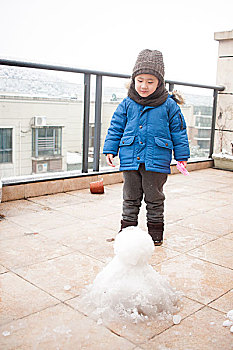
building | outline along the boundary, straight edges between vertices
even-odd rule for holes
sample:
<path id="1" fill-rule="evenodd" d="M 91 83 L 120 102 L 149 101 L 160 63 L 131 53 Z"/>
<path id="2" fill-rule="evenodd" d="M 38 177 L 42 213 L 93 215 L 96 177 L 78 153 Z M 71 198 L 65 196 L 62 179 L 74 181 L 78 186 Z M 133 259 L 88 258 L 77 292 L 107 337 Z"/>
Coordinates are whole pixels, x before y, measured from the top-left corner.
<path id="1" fill-rule="evenodd" d="M 0 171 L 2 177 L 16 176 L 55 171 L 81 170 L 82 156 L 83 109 L 83 103 L 79 101 L 61 99 L 45 98 L 33 98 L 14 96 L 0 96 Z M 118 103 L 110 102 L 104 104 L 102 110 L 102 142 L 103 142 L 110 119 Z M 94 119 L 94 102 L 91 103 L 89 153 L 90 168 L 93 160 L 93 141 Z"/>

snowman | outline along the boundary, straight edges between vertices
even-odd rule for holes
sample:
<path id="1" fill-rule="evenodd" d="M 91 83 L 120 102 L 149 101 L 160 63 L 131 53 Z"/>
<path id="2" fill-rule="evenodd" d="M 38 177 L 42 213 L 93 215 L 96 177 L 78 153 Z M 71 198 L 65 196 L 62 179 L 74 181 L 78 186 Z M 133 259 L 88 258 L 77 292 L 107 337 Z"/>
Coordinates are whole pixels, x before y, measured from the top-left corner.
<path id="1" fill-rule="evenodd" d="M 174 290 L 169 284 L 165 277 L 162 276 L 148 263 L 155 249 L 153 241 L 150 235 L 146 232 L 137 227 L 129 227 L 122 230 L 117 236 L 114 245 L 114 250 L 115 256 L 96 277 L 92 284 L 86 287 L 81 297 L 81 303 L 86 306 L 84 311 L 99 320 L 110 319 L 110 320 L 125 319 L 135 323 L 153 318 L 171 318 L 173 314 L 179 310 L 177 304 L 182 294 Z"/>

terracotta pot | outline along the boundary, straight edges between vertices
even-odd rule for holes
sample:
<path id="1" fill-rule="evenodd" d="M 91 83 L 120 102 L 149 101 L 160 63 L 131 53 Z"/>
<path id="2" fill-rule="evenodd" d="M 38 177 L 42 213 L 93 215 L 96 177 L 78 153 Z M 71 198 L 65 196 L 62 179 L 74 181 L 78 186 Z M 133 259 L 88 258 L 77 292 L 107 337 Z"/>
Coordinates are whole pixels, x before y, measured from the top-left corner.
<path id="1" fill-rule="evenodd" d="M 91 182 L 90 185 L 90 190 L 92 194 L 103 194 L 104 192 L 104 190 L 103 179 L 95 182 Z"/>

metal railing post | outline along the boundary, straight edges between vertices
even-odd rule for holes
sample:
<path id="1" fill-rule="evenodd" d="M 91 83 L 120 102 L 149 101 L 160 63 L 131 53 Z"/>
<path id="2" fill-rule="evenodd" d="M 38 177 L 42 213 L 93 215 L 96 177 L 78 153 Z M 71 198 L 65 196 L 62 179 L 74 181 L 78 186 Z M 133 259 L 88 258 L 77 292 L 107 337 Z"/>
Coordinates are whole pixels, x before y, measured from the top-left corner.
<path id="1" fill-rule="evenodd" d="M 213 153 L 214 145 L 215 129 L 216 119 L 217 101 L 218 92 L 215 88 L 213 94 L 213 105 L 212 116 L 211 133 L 210 143 L 209 158 L 211 158 Z"/>
<path id="2" fill-rule="evenodd" d="M 84 173 L 88 173 L 88 159 L 89 139 L 89 124 L 90 104 L 90 74 L 85 74 L 84 77 L 84 106 L 83 125 L 83 146 L 82 165 L 82 172 Z"/>
<path id="3" fill-rule="evenodd" d="M 94 154 L 93 171 L 99 171 L 100 150 L 101 128 L 101 117 L 102 97 L 102 76 L 97 74 L 96 79 L 96 89 L 95 108 L 95 122 L 94 141 Z"/>
<path id="4" fill-rule="evenodd" d="M 174 89 L 174 84 L 173 83 L 169 83 L 169 92 L 172 92 Z"/>

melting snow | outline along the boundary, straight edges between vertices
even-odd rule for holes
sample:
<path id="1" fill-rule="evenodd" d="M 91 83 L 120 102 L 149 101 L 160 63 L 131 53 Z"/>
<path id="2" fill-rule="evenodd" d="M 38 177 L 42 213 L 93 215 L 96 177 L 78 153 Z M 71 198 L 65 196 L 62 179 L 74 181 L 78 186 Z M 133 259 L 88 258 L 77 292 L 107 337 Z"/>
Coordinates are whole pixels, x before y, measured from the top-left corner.
<path id="1" fill-rule="evenodd" d="M 231 321 L 233 321 L 233 310 L 230 310 L 227 314 L 227 318 Z"/>
<path id="2" fill-rule="evenodd" d="M 2 334 L 4 336 L 9 336 L 11 333 L 8 331 L 3 331 Z"/>
<path id="3" fill-rule="evenodd" d="M 221 152 L 223 153 L 217 153 L 219 154 L 214 153 L 212 156 L 215 158 L 220 158 L 224 159 L 233 160 L 233 155 L 230 154 L 226 152 Z"/>
<path id="4" fill-rule="evenodd" d="M 137 227 L 130 227 L 125 229 L 117 235 L 114 246 L 114 250 L 115 256 L 96 277 L 92 285 L 87 286 L 83 292 L 81 299 L 81 303 L 84 307 L 86 312 L 96 318 L 96 320 L 109 319 L 115 319 L 119 317 L 123 317 L 135 323 L 139 321 L 147 321 L 149 317 L 172 318 L 172 314 L 178 311 L 177 303 L 181 296 L 181 293 L 177 292 L 169 285 L 168 281 L 157 272 L 148 263 L 154 251 L 154 244 L 149 234 Z M 175 319 L 177 325 L 180 321 L 181 317 L 178 314 Z"/>
<path id="5" fill-rule="evenodd" d="M 64 334 L 68 334 L 66 335 L 71 336 L 72 331 L 70 331 L 72 330 L 66 327 L 67 326 L 61 325 L 63 326 L 58 326 L 52 330 L 56 333 Z"/>
<path id="6" fill-rule="evenodd" d="M 228 319 L 224 321 L 223 324 L 224 327 L 230 327 L 230 332 L 233 333 L 233 310 L 231 310 L 227 313 L 226 318 Z"/>
<path id="7" fill-rule="evenodd" d="M 233 322 L 229 320 L 225 320 L 223 323 L 224 328 L 225 327 L 229 327 L 233 325 Z"/>
<path id="8" fill-rule="evenodd" d="M 103 321 L 100 317 L 97 322 L 97 325 L 99 325 L 103 324 Z"/>
<path id="9" fill-rule="evenodd" d="M 181 316 L 179 315 L 174 315 L 173 318 L 173 323 L 177 325 L 178 324 L 181 322 Z"/>
<path id="10" fill-rule="evenodd" d="M 69 291 L 71 288 L 71 286 L 69 285 L 65 285 L 64 288 L 64 290 Z"/>

